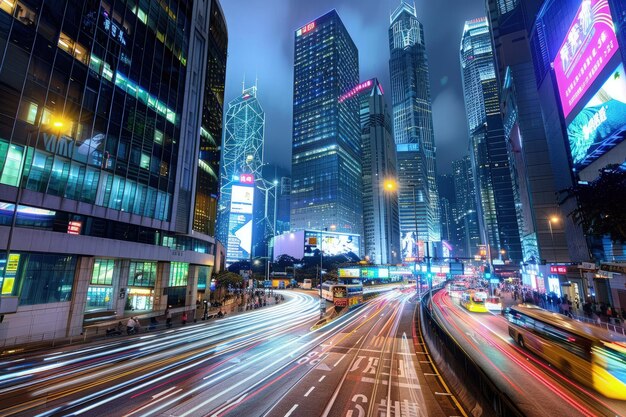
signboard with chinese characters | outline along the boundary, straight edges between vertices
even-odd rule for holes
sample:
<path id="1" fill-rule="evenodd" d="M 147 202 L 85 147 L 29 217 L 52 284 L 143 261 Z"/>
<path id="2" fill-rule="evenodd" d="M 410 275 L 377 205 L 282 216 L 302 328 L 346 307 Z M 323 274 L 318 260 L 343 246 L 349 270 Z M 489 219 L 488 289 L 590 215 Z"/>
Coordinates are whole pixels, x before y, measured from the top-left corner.
<path id="1" fill-rule="evenodd" d="M 313 30 L 316 26 L 315 21 L 313 21 L 304 26 L 296 31 L 296 36 L 300 36 L 305 34 Z"/>
<path id="2" fill-rule="evenodd" d="M 624 72 L 624 65 L 620 64 L 617 68 L 608 78 L 599 90 L 576 116 L 568 126 L 567 130 L 572 158 L 575 167 L 579 169 L 585 167 L 605 153 L 614 146 L 623 140 L 622 132 L 626 129 L 626 76 Z"/>
<path id="3" fill-rule="evenodd" d="M 341 278 L 360 278 L 360 268 L 356 267 L 358 268 L 338 268 L 338 276 Z"/>
<path id="4" fill-rule="evenodd" d="M 552 265 L 554 266 L 550 266 L 550 273 L 553 274 L 566 275 L 567 273 L 567 266 L 559 265 Z"/>
<path id="5" fill-rule="evenodd" d="M 567 118 L 570 113 L 616 52 L 618 48 L 618 44 L 609 7 L 608 0 L 583 0 L 559 50 L 554 60 L 553 65 L 558 87 L 564 117 Z"/>

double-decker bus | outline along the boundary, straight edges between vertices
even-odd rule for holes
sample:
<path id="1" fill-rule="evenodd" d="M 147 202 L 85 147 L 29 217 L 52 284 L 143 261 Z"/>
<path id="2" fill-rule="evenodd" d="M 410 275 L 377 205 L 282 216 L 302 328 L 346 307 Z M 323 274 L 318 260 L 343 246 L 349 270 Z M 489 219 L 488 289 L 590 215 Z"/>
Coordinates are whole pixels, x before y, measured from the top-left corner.
<path id="1" fill-rule="evenodd" d="M 533 305 L 517 305 L 504 311 L 509 324 L 509 335 L 523 348 L 527 349 L 547 361 L 566 375 L 585 385 L 589 386 L 607 397 L 626 400 L 626 337 L 612 333 L 605 329 L 593 325 L 580 322 L 565 316 L 542 309 Z"/>
<path id="2" fill-rule="evenodd" d="M 471 312 L 486 312 L 490 311 L 486 308 L 485 301 L 487 297 L 487 293 L 480 291 L 475 291 L 471 290 L 463 293 L 461 298 L 460 303 L 464 308 Z"/>
<path id="3" fill-rule="evenodd" d="M 448 285 L 448 293 L 451 298 L 454 298 L 459 299 L 462 297 L 463 293 L 467 291 L 467 287 L 464 285 L 456 283 L 452 283 Z"/>
<path id="4" fill-rule="evenodd" d="M 343 307 L 348 306 L 352 306 L 361 303 L 363 298 L 363 288 L 362 284 L 341 284 L 334 282 L 327 281 L 322 284 L 322 297 L 328 301 L 332 302 L 337 306 Z"/>

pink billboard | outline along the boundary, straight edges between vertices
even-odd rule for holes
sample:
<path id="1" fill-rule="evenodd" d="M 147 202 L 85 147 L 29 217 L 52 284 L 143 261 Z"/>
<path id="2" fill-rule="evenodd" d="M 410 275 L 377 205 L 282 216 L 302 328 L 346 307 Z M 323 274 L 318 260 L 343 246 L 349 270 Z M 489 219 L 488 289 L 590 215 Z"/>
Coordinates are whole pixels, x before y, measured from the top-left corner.
<path id="1" fill-rule="evenodd" d="M 555 58 L 553 64 L 559 91 L 564 117 L 567 117 L 618 49 L 618 44 L 609 7 L 608 0 L 583 0 L 574 20 L 568 31 L 564 41 Z"/>

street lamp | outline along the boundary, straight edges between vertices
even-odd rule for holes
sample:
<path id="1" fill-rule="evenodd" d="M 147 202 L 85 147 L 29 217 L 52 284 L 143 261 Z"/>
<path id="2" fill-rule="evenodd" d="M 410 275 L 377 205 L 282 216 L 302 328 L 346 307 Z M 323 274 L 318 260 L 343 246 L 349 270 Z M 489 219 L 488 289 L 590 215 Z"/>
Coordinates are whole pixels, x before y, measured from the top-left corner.
<path id="1" fill-rule="evenodd" d="M 553 255 L 553 261 L 557 263 L 556 255 L 556 251 L 554 243 L 553 230 L 552 223 L 557 224 L 560 222 L 560 218 L 558 216 L 552 215 L 554 216 L 551 216 L 547 219 L 548 221 L 551 238 L 552 247 Z"/>

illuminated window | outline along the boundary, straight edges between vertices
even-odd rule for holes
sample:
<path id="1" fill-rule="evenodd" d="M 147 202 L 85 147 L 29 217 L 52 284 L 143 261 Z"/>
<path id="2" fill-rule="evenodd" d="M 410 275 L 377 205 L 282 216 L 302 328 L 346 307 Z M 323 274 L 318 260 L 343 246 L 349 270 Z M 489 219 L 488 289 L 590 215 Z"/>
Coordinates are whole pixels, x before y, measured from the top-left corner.
<path id="1" fill-rule="evenodd" d="M 94 263 L 94 267 L 92 275 L 91 284 L 100 285 L 112 285 L 114 266 L 114 259 L 100 259 L 96 258 Z"/>
<path id="2" fill-rule="evenodd" d="M 158 144 L 162 144 L 163 142 L 163 132 L 159 130 L 155 129 L 154 134 L 154 142 Z"/>
<path id="3" fill-rule="evenodd" d="M 74 48 L 74 42 L 70 37 L 63 33 L 61 33 L 59 37 L 58 43 L 58 47 L 71 55 Z"/>
<path id="4" fill-rule="evenodd" d="M 150 165 L 150 156 L 142 152 L 140 162 L 140 167 L 144 169 L 149 169 Z"/>
<path id="5" fill-rule="evenodd" d="M 15 2 L 12 0 L 0 0 L 0 10 L 4 11 L 9 14 L 12 15 L 15 7 Z"/>
<path id="6" fill-rule="evenodd" d="M 131 261 L 128 281 L 128 285 L 131 286 L 154 287 L 156 280 L 157 262 L 149 262 Z"/>
<path id="7" fill-rule="evenodd" d="M 12 186 L 18 186 L 19 180 L 21 173 L 23 157 L 23 148 L 19 146 L 11 144 L 9 145 L 4 167 L 2 171 L 2 175 L 0 177 L 0 183 Z"/>
<path id="8" fill-rule="evenodd" d="M 180 262 L 171 262 L 170 268 L 170 272 L 169 287 L 187 286 L 188 270 L 189 264 Z"/>
<path id="9" fill-rule="evenodd" d="M 167 162 L 163 161 L 161 161 L 160 168 L 160 175 L 163 176 L 167 176 L 169 172 L 169 166 Z"/>

